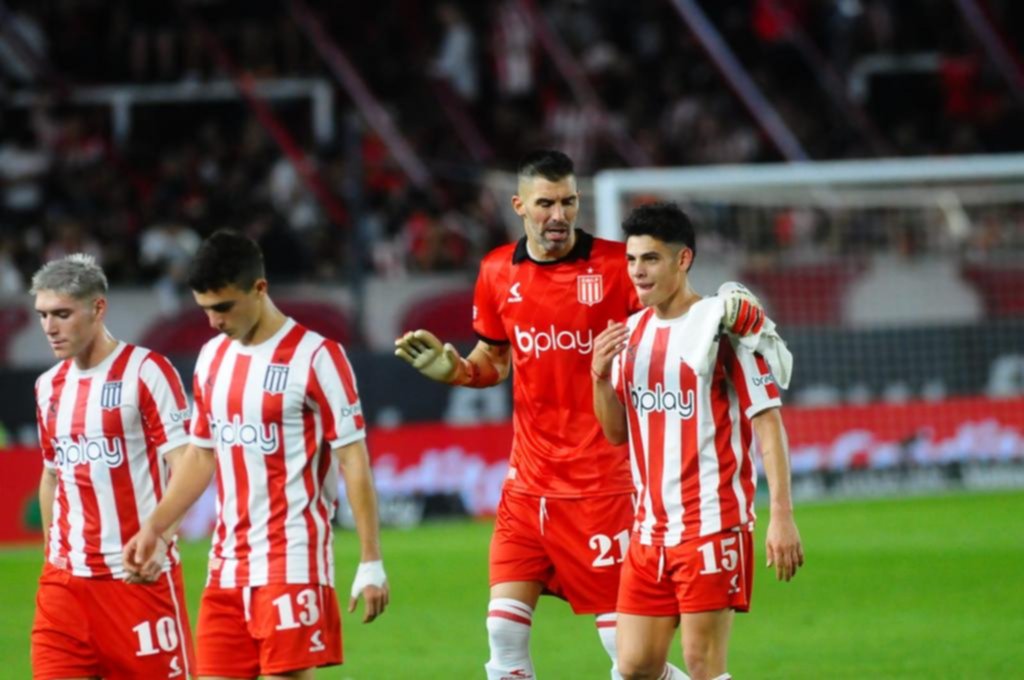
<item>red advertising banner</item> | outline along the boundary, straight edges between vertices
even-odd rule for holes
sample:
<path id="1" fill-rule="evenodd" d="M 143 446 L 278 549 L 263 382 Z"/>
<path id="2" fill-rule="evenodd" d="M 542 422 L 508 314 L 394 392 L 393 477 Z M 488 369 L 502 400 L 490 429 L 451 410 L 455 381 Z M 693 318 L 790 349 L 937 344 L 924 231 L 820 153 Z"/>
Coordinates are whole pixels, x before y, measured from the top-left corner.
<path id="1" fill-rule="evenodd" d="M 1024 397 L 1000 399 L 978 398 L 896 404 L 877 404 L 812 408 L 787 406 L 783 412 L 789 439 L 794 475 L 864 469 L 882 470 L 899 466 L 927 466 L 961 462 L 1024 461 Z M 469 513 L 482 516 L 495 512 L 505 474 L 512 437 L 511 423 L 459 427 L 436 423 L 371 429 L 368 440 L 378 491 L 382 497 L 447 494 L 458 496 Z M 34 503 L 42 461 L 36 448 L 0 450 L 0 476 L 4 481 L 4 492 L 0 496 L 0 542 L 31 540 L 39 535 L 29 521 L 39 513 Z M 212 488 L 196 503 L 181 529 L 186 535 L 205 535 L 213 525 L 215 501 Z"/>

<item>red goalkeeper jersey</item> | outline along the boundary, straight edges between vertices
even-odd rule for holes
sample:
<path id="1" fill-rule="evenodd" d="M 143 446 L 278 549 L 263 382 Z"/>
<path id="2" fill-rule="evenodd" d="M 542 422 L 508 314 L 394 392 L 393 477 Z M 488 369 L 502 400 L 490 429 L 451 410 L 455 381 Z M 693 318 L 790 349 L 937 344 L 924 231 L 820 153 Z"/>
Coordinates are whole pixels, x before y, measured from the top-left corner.
<path id="1" fill-rule="evenodd" d="M 610 320 L 623 321 L 641 306 L 627 274 L 624 244 L 595 238 L 577 229 L 575 246 L 562 260 L 541 263 L 529 258 L 525 238 L 492 251 L 482 261 L 474 298 L 474 329 L 483 341 L 493 344 L 510 343 L 513 357 L 514 435 L 506 490 L 555 497 L 579 497 L 631 492 L 633 487 L 626 448 L 608 443 L 593 412 L 590 368 L 594 339 Z"/>

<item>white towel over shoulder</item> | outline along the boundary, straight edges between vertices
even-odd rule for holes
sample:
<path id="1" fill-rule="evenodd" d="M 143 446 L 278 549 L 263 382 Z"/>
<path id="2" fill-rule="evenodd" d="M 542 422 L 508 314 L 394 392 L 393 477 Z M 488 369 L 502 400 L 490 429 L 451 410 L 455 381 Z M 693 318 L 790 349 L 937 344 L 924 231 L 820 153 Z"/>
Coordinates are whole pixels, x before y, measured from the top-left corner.
<path id="1" fill-rule="evenodd" d="M 719 331 L 725 311 L 725 300 L 730 291 L 743 286 L 734 282 L 726 282 L 720 287 L 716 296 L 701 299 L 690 308 L 685 325 L 687 333 L 692 333 L 697 340 L 682 357 L 697 373 L 703 375 L 710 371 L 717 356 Z M 767 317 L 759 332 L 739 338 L 739 342 L 747 348 L 764 356 L 778 385 L 784 389 L 788 387 L 792 374 L 792 355 L 777 330 L 774 322 Z"/>

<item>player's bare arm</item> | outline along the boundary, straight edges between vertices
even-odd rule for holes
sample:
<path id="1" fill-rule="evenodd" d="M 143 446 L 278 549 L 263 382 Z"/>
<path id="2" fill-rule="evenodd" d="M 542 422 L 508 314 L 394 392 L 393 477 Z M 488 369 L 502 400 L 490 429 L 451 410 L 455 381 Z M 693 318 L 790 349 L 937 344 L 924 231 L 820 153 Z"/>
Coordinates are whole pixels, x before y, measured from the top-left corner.
<path id="1" fill-rule="evenodd" d="M 616 395 L 610 379 L 614 358 L 625 349 L 629 336 L 629 330 L 626 324 L 609 320 L 608 326 L 595 338 L 591 366 L 591 371 L 593 382 L 593 401 L 595 414 L 602 427 L 605 437 L 613 444 L 624 444 L 628 437 L 626 411 Z"/>
<path id="2" fill-rule="evenodd" d="M 360 563 L 350 597 L 348 612 L 354 612 L 359 598 L 364 600 L 364 623 L 369 623 L 383 613 L 389 602 L 389 590 L 382 563 L 379 534 L 378 507 L 368 452 L 364 440 L 360 440 L 334 450 L 344 478 L 348 501 L 351 507 L 361 548 Z"/>
<path id="3" fill-rule="evenodd" d="M 780 409 L 772 408 L 758 414 L 750 420 L 763 456 L 763 464 L 770 494 L 770 516 L 766 542 L 767 566 L 775 566 L 777 580 L 790 581 L 804 562 L 804 554 L 798 529 L 793 516 L 793 508 L 790 484 L 790 467 L 787 440 Z"/>
<path id="4" fill-rule="evenodd" d="M 152 514 L 142 525 L 138 533 L 125 544 L 123 558 L 126 569 L 140 573 L 158 548 L 163 547 L 168 530 L 177 523 L 208 487 L 217 467 L 213 450 L 190 445 L 180 457 L 180 463 L 173 469 L 166 493 Z"/>
<path id="5" fill-rule="evenodd" d="M 133 571 L 129 573 L 125 580 L 128 584 L 142 584 L 155 582 L 159 577 L 167 560 L 171 542 L 184 516 L 182 516 L 172 523 L 170 527 L 159 536 L 156 548 L 150 558 L 139 571 Z M 170 466 L 171 479 L 179 472 L 188 446 L 184 445 L 167 452 L 164 457 Z"/>
<path id="6" fill-rule="evenodd" d="M 495 345 L 480 341 L 467 358 L 462 358 L 450 343 L 443 343 L 430 332 L 422 329 L 408 332 L 395 341 L 395 355 L 404 360 L 430 379 L 448 384 L 480 388 L 494 386 L 508 377 L 511 364 L 511 350 L 509 344 Z"/>
<path id="7" fill-rule="evenodd" d="M 49 530 L 52 520 L 52 511 L 57 484 L 57 476 L 56 471 L 46 467 L 44 467 L 41 477 L 39 491 L 40 511 L 43 534 L 43 540 L 44 552 L 49 542 Z"/>

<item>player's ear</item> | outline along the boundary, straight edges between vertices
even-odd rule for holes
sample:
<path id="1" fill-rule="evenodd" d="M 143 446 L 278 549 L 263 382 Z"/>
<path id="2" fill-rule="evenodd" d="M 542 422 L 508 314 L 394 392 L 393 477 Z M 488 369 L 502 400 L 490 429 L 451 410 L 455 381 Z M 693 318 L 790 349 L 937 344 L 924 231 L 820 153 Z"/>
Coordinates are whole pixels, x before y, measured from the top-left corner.
<path id="1" fill-rule="evenodd" d="M 678 256 L 680 267 L 682 271 L 689 271 L 693 261 L 693 250 L 685 246 L 680 249 Z"/>
<path id="2" fill-rule="evenodd" d="M 105 297 L 99 296 L 93 302 L 92 309 L 95 320 L 103 321 L 107 307 L 107 301 Z"/>
<path id="3" fill-rule="evenodd" d="M 511 198 L 511 204 L 516 214 L 522 217 L 525 213 L 524 204 L 523 199 L 518 194 L 514 194 Z"/>
<path id="4" fill-rule="evenodd" d="M 268 288 L 268 283 L 267 279 L 263 278 L 256 280 L 253 287 L 258 296 L 266 295 Z"/>

